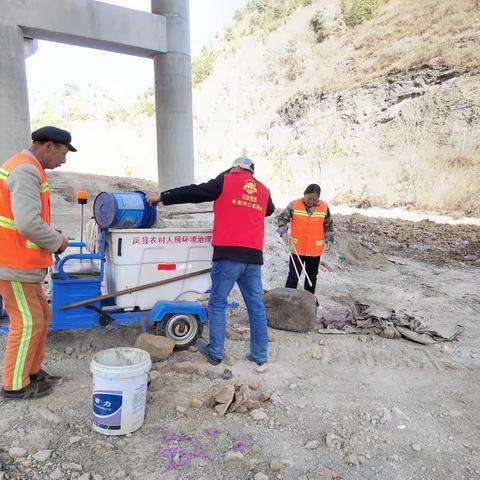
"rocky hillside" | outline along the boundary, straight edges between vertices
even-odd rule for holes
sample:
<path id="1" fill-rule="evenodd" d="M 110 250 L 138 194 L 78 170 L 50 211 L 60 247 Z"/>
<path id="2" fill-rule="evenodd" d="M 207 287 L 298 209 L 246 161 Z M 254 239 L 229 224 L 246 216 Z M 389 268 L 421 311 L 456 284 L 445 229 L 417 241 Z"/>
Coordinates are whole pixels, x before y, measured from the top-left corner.
<path id="1" fill-rule="evenodd" d="M 317 0 L 252 0 L 236 15 L 233 25 L 194 61 L 194 102 L 198 171 L 203 179 L 216 174 L 236 155 L 243 153 L 255 157 L 260 177 L 266 180 L 279 204 L 300 195 L 307 183 L 321 182 L 325 198 L 334 202 L 365 206 L 403 206 L 448 211 L 460 211 L 468 215 L 480 215 L 480 79 L 479 75 L 480 57 L 480 8 L 478 0 Z"/>

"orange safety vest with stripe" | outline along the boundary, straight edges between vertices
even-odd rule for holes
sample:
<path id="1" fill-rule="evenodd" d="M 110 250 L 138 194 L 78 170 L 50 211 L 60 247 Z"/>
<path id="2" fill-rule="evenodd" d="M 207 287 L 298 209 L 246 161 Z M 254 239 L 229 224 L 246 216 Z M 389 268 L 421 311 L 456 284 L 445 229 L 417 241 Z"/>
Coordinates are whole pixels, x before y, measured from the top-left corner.
<path id="1" fill-rule="evenodd" d="M 323 255 L 324 250 L 324 223 L 328 208 L 327 204 L 321 200 L 310 216 L 302 199 L 298 199 L 293 202 L 293 208 L 291 226 L 290 244 L 294 253 L 296 252 L 298 255 L 315 257 Z"/>
<path id="2" fill-rule="evenodd" d="M 31 164 L 39 171 L 41 178 L 41 219 L 46 223 L 50 225 L 50 196 L 47 176 L 40 164 L 27 155 L 19 153 L 7 160 L 0 169 L 0 266 L 9 268 L 22 269 L 28 269 L 47 268 L 53 263 L 51 253 L 41 248 L 26 238 L 17 230 L 14 217 L 11 208 L 11 197 L 7 182 L 8 177 L 15 168 L 23 164 Z"/>

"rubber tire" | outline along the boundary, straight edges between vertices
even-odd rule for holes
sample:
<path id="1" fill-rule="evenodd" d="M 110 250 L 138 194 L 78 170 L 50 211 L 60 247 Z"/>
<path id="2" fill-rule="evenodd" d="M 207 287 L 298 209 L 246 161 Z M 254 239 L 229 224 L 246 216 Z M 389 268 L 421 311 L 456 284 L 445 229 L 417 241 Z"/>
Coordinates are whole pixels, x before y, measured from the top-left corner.
<path id="1" fill-rule="evenodd" d="M 187 314 L 171 314 L 160 324 L 157 330 L 159 334 L 171 339 L 175 342 L 177 350 L 184 350 L 195 344 L 197 340 L 201 336 L 203 329 L 203 325 L 196 316 Z M 182 337 L 175 334 L 174 329 L 176 323 L 183 320 L 187 322 L 193 330 L 188 332 L 186 336 Z"/>

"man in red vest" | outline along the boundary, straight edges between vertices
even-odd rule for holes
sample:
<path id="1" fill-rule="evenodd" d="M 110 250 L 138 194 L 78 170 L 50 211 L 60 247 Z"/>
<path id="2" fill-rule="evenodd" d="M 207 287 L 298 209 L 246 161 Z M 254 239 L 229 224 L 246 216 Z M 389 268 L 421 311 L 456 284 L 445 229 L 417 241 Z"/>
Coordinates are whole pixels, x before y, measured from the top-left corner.
<path id="1" fill-rule="evenodd" d="M 248 310 L 250 327 L 250 352 L 246 359 L 261 365 L 267 361 L 268 351 L 267 325 L 262 295 L 261 266 L 263 262 L 264 218 L 273 214 L 275 208 L 268 189 L 253 176 L 254 166 L 253 161 L 245 157 L 235 159 L 231 169 L 206 183 L 181 187 L 165 191 L 160 194 L 149 193 L 147 200 L 151 203 L 169 205 L 185 203 L 197 203 L 214 201 L 214 222 L 212 243 L 213 247 L 212 288 L 209 300 L 209 344 L 198 343 L 199 349 L 212 365 L 217 365 L 222 361 L 224 354 L 227 298 L 236 282 L 240 289 Z"/>
<path id="2" fill-rule="evenodd" d="M 6 399 L 40 398 L 51 393 L 53 385 L 61 384 L 63 378 L 50 375 L 41 369 L 50 319 L 50 307 L 43 292 L 41 285 L 52 262 L 52 252 L 61 253 L 67 248 L 68 240 L 50 225 L 50 193 L 45 169 L 54 169 L 65 163 L 67 152 L 75 150 L 71 143 L 71 135 L 67 131 L 48 126 L 32 132 L 33 143 L 30 148 L 14 155 L 0 167 L 0 294 L 9 317 L 9 332 L 4 359 L 2 396 Z"/>

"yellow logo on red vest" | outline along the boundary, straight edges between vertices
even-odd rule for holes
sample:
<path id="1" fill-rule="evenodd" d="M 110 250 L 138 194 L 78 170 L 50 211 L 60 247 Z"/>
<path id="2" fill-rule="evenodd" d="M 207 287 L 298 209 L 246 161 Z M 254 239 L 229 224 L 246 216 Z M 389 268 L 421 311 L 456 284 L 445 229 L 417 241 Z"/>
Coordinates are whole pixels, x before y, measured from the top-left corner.
<path id="1" fill-rule="evenodd" d="M 243 188 L 243 190 L 247 192 L 250 195 L 254 193 L 257 193 L 257 189 L 256 184 L 253 180 L 249 179 L 247 181 L 246 179 Z"/>

